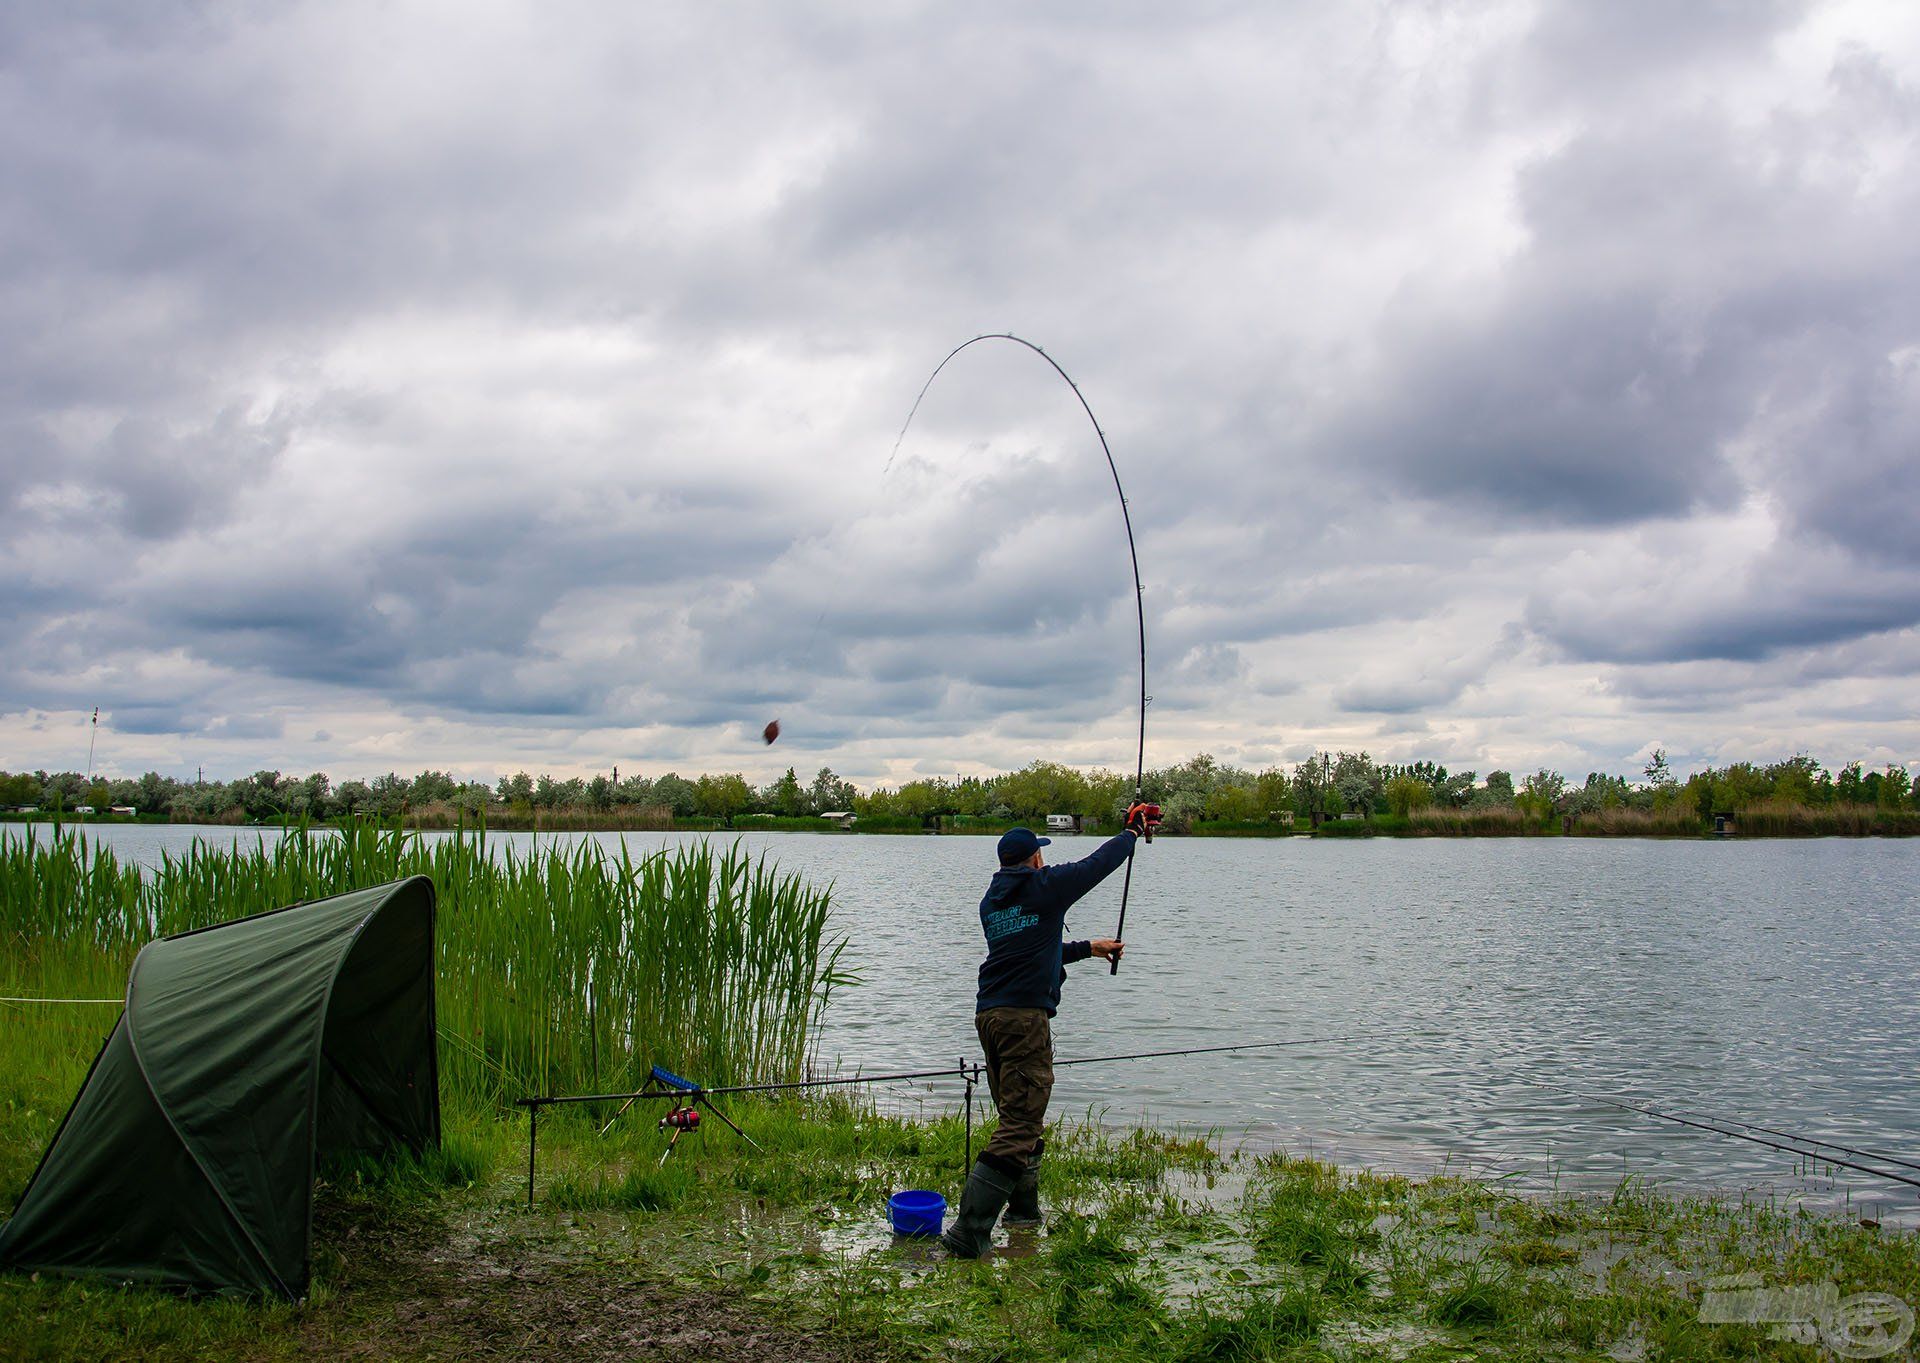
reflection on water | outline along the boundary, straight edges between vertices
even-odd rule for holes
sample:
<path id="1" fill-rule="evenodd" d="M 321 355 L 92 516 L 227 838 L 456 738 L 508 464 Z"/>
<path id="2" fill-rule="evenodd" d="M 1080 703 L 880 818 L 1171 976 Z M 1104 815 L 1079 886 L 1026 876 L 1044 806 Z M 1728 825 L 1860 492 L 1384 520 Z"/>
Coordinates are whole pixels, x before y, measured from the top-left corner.
<path id="1" fill-rule="evenodd" d="M 1443 1169 L 1503 1177 L 1517 1187 L 1609 1188 L 1627 1173 L 1691 1187 L 1756 1188 L 1826 1206 L 1846 1201 L 1895 1223 L 1920 1224 L 1913 1191 L 1611 1109 L 1576 1095 L 1581 1090 L 1753 1121 L 1920 1159 L 1920 1098 L 1912 1082 L 1920 1017 L 1920 841 L 1222 841 L 1165 839 L 1141 851 L 1129 916 L 1129 958 L 1117 977 L 1096 961 L 1072 968 L 1055 1034 L 1060 1057 L 1295 1037 L 1351 1038 L 1290 1049 L 1062 1069 L 1054 1109 L 1210 1129 L 1230 1140 L 1422 1173 Z M 842 1069 L 924 1068 L 973 1057 L 973 973 L 982 953 L 975 908 L 991 869 L 994 843 L 984 838 L 752 834 L 743 840 L 792 871 L 833 883 L 838 920 L 865 980 L 830 1009 L 821 1057 Z M 230 831 L 122 826 L 104 834 L 123 855 L 149 861 L 197 835 L 228 839 Z M 1110 934 L 1120 892 L 1117 875 L 1070 915 L 1070 932 Z M 957 1102 L 957 1083 L 900 1092 L 899 1101 Z M 693 835 L 627 834 L 636 850 L 684 841 Z M 1055 860 L 1084 855 L 1092 840 L 1059 839 Z M 493 835 L 502 846 L 528 847 L 532 834 Z"/>

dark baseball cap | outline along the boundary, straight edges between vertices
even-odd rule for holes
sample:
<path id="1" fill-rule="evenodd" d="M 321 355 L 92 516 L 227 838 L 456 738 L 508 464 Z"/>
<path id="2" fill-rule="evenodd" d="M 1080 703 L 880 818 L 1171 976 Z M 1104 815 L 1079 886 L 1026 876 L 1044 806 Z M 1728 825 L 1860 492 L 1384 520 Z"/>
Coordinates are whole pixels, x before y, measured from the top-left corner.
<path id="1" fill-rule="evenodd" d="M 1026 827 L 1015 827 L 1002 836 L 998 844 L 998 855 L 1001 866 L 1010 866 L 1026 861 L 1043 846 L 1050 845 L 1051 839 L 1039 836 Z"/>

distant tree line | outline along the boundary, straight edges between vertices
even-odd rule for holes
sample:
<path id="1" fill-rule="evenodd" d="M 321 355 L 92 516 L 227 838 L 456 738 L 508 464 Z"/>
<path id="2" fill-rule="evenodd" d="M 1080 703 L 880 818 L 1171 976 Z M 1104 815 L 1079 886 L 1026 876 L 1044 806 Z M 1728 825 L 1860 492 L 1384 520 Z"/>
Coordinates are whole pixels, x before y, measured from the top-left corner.
<path id="1" fill-rule="evenodd" d="M 151 771 L 140 778 L 89 782 L 79 773 L 0 773 L 0 810 L 31 808 L 47 811 L 122 807 L 182 822 L 276 821 L 284 818 L 401 817 L 424 812 L 513 822 L 562 813 L 663 825 L 673 819 L 730 822 L 742 816 L 805 818 L 845 811 L 871 823 L 906 823 L 941 818 L 1037 822 L 1049 814 L 1076 815 L 1099 824 L 1115 824 L 1133 792 L 1128 776 L 1039 761 L 1017 771 L 991 777 L 932 778 L 863 791 L 825 766 L 804 782 L 793 768 L 762 788 L 738 773 L 567 778 L 518 772 L 489 786 L 430 769 L 410 779 L 394 773 L 336 784 L 323 772 L 298 777 L 266 770 L 228 782 L 183 782 Z M 1832 772 L 1804 753 L 1769 764 L 1735 763 L 1678 779 L 1657 750 L 1638 781 L 1591 772 L 1580 785 L 1544 768 L 1517 781 L 1511 772 L 1452 772 L 1436 763 L 1380 764 L 1362 752 L 1319 753 L 1292 768 L 1255 771 L 1220 763 L 1208 753 L 1145 774 L 1145 794 L 1163 807 L 1169 829 L 1182 832 L 1203 825 L 1250 826 L 1295 820 L 1416 816 L 1428 810 L 1512 810 L 1538 819 L 1621 810 L 1700 818 L 1762 806 L 1920 809 L 1920 795 L 1903 766 L 1868 771 L 1856 760 Z"/>

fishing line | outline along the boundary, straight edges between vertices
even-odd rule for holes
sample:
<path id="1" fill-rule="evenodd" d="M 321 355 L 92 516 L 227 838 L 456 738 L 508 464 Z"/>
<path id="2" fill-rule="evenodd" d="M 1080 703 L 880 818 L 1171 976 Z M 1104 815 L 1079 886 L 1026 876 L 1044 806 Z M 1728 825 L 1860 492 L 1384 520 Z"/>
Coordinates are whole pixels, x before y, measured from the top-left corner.
<path id="1" fill-rule="evenodd" d="M 1804 1147 L 1814 1145 L 1859 1155 L 1865 1158 L 1880 1158 L 1867 1152 L 1851 1150 L 1847 1147 L 1792 1133 L 1771 1131 L 1785 1140 L 1777 1141 L 1739 1129 L 1749 1124 L 1684 1115 L 1649 1105 L 1583 1091 L 1541 1081 L 1522 1079 L 1521 1083 L 1575 1097 L 1579 1099 L 1751 1143 L 1800 1157 L 1814 1163 L 1822 1163 L 1853 1170 L 1920 1189 L 1920 1178 L 1825 1154 Z M 1903 1160 L 1894 1160 L 1904 1167 L 1914 1167 Z M 1752 1130 L 1772 1130 L 1752 1126 Z"/>
<path id="2" fill-rule="evenodd" d="M 1376 1033 L 1364 1035 L 1344 1035 L 1155 1051 L 1078 1058 L 1054 1061 L 1054 1069 L 1075 1065 L 1167 1057 L 1176 1057 L 1249 1050 L 1296 1047 L 1341 1042 L 1382 1040 L 1387 1034 Z"/>
<path id="3" fill-rule="evenodd" d="M 1039 345 L 1011 333 L 989 333 L 973 337 L 953 349 L 933 370 L 917 395 L 895 441 L 881 477 L 890 470 L 926 394 L 949 363 L 962 352 L 981 342 L 1003 340 L 1020 345 L 1043 359 L 1069 386 L 1092 426 L 1105 457 L 1120 504 L 1127 539 L 1134 586 L 1139 649 L 1139 699 L 1134 802 L 1143 799 L 1145 715 L 1150 699 L 1147 690 L 1147 653 L 1143 593 L 1129 504 L 1106 435 L 1079 386 L 1061 365 Z M 1133 848 L 1129 848 L 1123 881 L 1116 940 L 1123 939 L 1133 863 Z M 1118 974 L 1119 958 L 1110 961 L 1110 975 Z"/>
<path id="4" fill-rule="evenodd" d="M 1914 1161 L 1887 1152 L 1852 1147 L 1829 1140 L 1783 1131 L 1757 1124 L 1726 1118 L 1677 1110 L 1680 1115 L 1699 1117 L 1703 1120 L 1715 1120 L 1727 1125 L 1839 1151 L 1862 1158 L 1877 1160 L 1920 1173 L 1920 1161 Z"/>
<path id="5" fill-rule="evenodd" d="M 807 1080 L 755 1083 L 686 1090 L 715 1095 L 802 1090 L 810 1088 L 883 1083 L 932 1078 L 949 1078 L 982 1068 L 976 1061 L 942 1068 L 866 1075 L 838 1076 Z M 1394 1033 L 1371 1033 L 1262 1041 L 1214 1046 L 1073 1058 L 1054 1062 L 1054 1067 L 1253 1050 L 1307 1046 L 1337 1042 L 1379 1041 Z M 516 1106 L 530 1107 L 669 1096 L 667 1089 L 630 1092 L 529 1097 L 516 1100 Z"/>

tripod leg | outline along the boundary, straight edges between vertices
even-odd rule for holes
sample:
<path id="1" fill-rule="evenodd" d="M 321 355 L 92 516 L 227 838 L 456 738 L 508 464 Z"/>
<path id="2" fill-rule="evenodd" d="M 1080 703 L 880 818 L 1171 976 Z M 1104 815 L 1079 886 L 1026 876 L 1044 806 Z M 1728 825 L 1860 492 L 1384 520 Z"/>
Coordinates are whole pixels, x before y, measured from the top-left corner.
<path id="1" fill-rule="evenodd" d="M 682 1128 L 676 1127 L 667 1147 L 663 1152 L 657 1167 L 663 1168 L 668 1158 L 672 1154 L 679 1139 L 683 1132 Z"/>
<path id="2" fill-rule="evenodd" d="M 654 1082 L 650 1077 L 646 1084 L 633 1096 L 628 1097 L 610 1119 L 600 1128 L 599 1135 L 603 1138 L 612 1127 L 629 1109 L 636 1102 L 638 1095 L 654 1091 Z"/>
<path id="3" fill-rule="evenodd" d="M 743 1140 L 756 1150 L 764 1152 L 764 1148 L 750 1136 L 737 1124 L 708 1099 L 699 1100 L 718 1118 Z"/>

